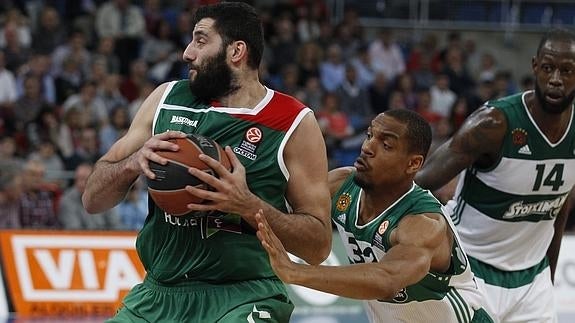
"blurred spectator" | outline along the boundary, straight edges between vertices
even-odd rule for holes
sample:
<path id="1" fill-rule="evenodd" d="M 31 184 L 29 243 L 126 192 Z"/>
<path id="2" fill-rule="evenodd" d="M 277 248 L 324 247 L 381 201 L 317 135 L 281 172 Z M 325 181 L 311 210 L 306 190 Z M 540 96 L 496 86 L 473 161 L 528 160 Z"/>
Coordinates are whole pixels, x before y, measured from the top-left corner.
<path id="1" fill-rule="evenodd" d="M 84 117 L 78 108 L 72 107 L 64 112 L 63 122 L 60 125 L 60 129 L 58 133 L 58 138 L 57 145 L 64 160 L 66 169 L 73 170 L 74 165 L 72 165 L 70 161 L 75 151 L 80 146 L 82 129 L 86 126 Z"/>
<path id="2" fill-rule="evenodd" d="M 39 112 L 35 120 L 27 124 L 26 129 L 26 133 L 30 147 L 37 148 L 43 141 L 50 141 L 54 143 L 57 143 L 59 139 L 60 123 L 58 118 L 53 108 L 51 107 L 44 107 Z"/>
<path id="3" fill-rule="evenodd" d="M 162 19 L 157 23 L 152 32 L 144 38 L 143 44 L 141 50 L 140 56 L 152 69 L 156 64 L 160 64 L 169 57 L 176 47 L 171 38 L 172 32 L 170 24 L 165 20 Z"/>
<path id="4" fill-rule="evenodd" d="M 317 120 L 325 140 L 330 164 L 330 167 L 337 167 L 340 163 L 337 159 L 336 152 L 340 147 L 341 141 L 351 137 L 354 133 L 354 129 L 351 124 L 351 121 L 345 112 L 341 111 L 340 102 L 338 96 L 333 93 L 324 93 L 321 107 L 317 113 Z"/>
<path id="5" fill-rule="evenodd" d="M 296 27 L 298 38 L 301 42 L 307 42 L 316 39 L 320 34 L 320 26 L 319 22 L 322 17 L 321 13 L 321 9 L 318 9 L 317 3 L 321 5 L 319 1 L 314 1 L 301 5 L 296 8 Z"/>
<path id="6" fill-rule="evenodd" d="M 373 82 L 375 78 L 375 72 L 372 67 L 371 59 L 366 45 L 361 45 L 363 46 L 358 47 L 356 55 L 350 60 L 351 64 L 355 67 L 357 75 L 358 81 L 358 85 L 362 88 L 367 89 Z"/>
<path id="7" fill-rule="evenodd" d="M 137 59 L 130 63 L 130 71 L 129 75 L 122 80 L 119 87 L 120 92 L 124 98 L 131 102 L 139 96 L 141 88 L 144 83 L 148 82 L 147 71 L 148 73 L 148 66 L 146 62 L 142 59 Z"/>
<path id="8" fill-rule="evenodd" d="M 445 74 L 439 74 L 437 76 L 435 85 L 430 88 L 431 98 L 431 110 L 435 113 L 439 114 L 443 118 L 448 118 L 451 113 L 451 109 L 457 98 L 457 95 L 449 88 L 450 82 L 449 76 Z"/>
<path id="9" fill-rule="evenodd" d="M 124 230 L 133 230 L 137 231 L 142 228 L 148 213 L 148 197 L 145 182 L 143 182 L 142 178 L 139 178 L 129 190 L 125 198 L 118 206 L 118 210 L 121 220 L 122 226 Z"/>
<path id="10" fill-rule="evenodd" d="M 122 228 L 119 216 L 117 212 L 117 207 L 102 213 L 92 214 L 87 213 L 82 203 L 82 195 L 85 189 L 87 179 L 93 168 L 91 164 L 83 163 L 76 168 L 74 178 L 74 185 L 65 191 L 61 199 L 58 216 L 63 228 L 69 230 L 118 230 Z"/>
<path id="11" fill-rule="evenodd" d="M 506 70 L 501 70 L 503 71 L 498 71 L 495 75 L 494 85 L 495 91 L 495 98 L 499 98 L 511 95 L 512 94 L 518 92 L 517 86 L 513 82 L 513 80 L 511 72 Z"/>
<path id="12" fill-rule="evenodd" d="M 432 69 L 432 57 L 429 55 L 422 55 L 418 64 L 418 68 L 412 70 L 411 74 L 412 74 L 415 83 L 415 87 L 417 90 L 422 89 L 429 89 L 435 82 L 435 74 Z"/>
<path id="13" fill-rule="evenodd" d="M 127 108 L 123 106 L 117 106 L 110 111 L 109 123 L 100 129 L 99 135 L 100 151 L 101 155 L 105 154 L 116 141 L 125 134 L 129 127 L 130 123 L 130 119 L 128 113 Z"/>
<path id="14" fill-rule="evenodd" d="M 368 89 L 370 99 L 370 103 L 372 107 L 373 113 L 378 114 L 384 112 L 388 109 L 389 85 L 387 78 L 383 72 L 379 72 L 375 74 L 374 82 Z"/>
<path id="15" fill-rule="evenodd" d="M 497 71 L 497 66 L 495 58 L 491 53 L 484 53 L 481 57 L 481 61 L 476 75 L 476 79 L 480 81 L 492 81 L 495 79 L 495 75 Z"/>
<path id="16" fill-rule="evenodd" d="M 299 70 L 296 64 L 289 64 L 282 67 L 281 73 L 280 85 L 276 88 L 280 91 L 289 95 L 296 96 L 301 89 L 298 84 L 299 76 Z"/>
<path id="17" fill-rule="evenodd" d="M 321 105 L 321 101 L 324 94 L 321 85 L 320 81 L 318 77 L 309 77 L 307 81 L 303 89 L 302 89 L 298 98 L 299 99 L 315 112 L 317 112 Z"/>
<path id="18" fill-rule="evenodd" d="M 97 48 L 95 52 L 92 56 L 92 60 L 101 60 L 105 63 L 107 73 L 116 74 L 120 74 L 120 61 L 118 57 L 115 53 L 115 43 L 114 38 L 110 37 L 100 37 L 98 43 Z"/>
<path id="19" fill-rule="evenodd" d="M 24 91 L 24 81 L 31 76 L 38 78 L 40 85 L 40 94 L 48 103 L 53 104 L 56 102 L 56 94 L 55 81 L 51 71 L 51 61 L 50 57 L 46 55 L 34 54 L 30 59 L 28 63 L 22 66 L 17 75 L 17 87 L 19 95 L 22 95 Z"/>
<path id="20" fill-rule="evenodd" d="M 94 164 L 101 156 L 99 146 L 99 142 L 98 133 L 96 129 L 92 127 L 87 127 L 80 129 L 80 135 L 77 146 L 75 148 L 72 155 L 65 160 L 67 169 L 73 170 L 79 165 L 83 163 L 89 163 Z"/>
<path id="21" fill-rule="evenodd" d="M 3 50 L 0 50 L 0 107 L 10 106 L 16 101 L 17 97 L 17 93 L 16 80 L 14 74 L 9 70 L 5 68 L 5 55 Z"/>
<path id="22" fill-rule="evenodd" d="M 332 92 L 336 90 L 343 82 L 345 78 L 345 63 L 342 58 L 341 50 L 340 46 L 336 44 L 332 44 L 327 48 L 326 57 L 324 61 L 320 65 L 320 78 L 323 89 L 328 92 Z"/>
<path id="23" fill-rule="evenodd" d="M 415 110 L 417 106 L 418 102 L 417 103 L 418 97 L 415 88 L 413 77 L 408 73 L 403 73 L 398 75 L 396 79 L 395 86 L 395 90 L 400 92 L 406 108 L 411 110 Z"/>
<path id="24" fill-rule="evenodd" d="M 347 64 L 346 67 L 344 80 L 335 92 L 339 99 L 341 111 L 343 111 L 348 117 L 355 132 L 363 132 L 369 125 L 373 116 L 369 95 L 366 89 L 360 87 L 359 84 L 355 67 L 351 64 Z"/>
<path id="25" fill-rule="evenodd" d="M 431 106 L 431 95 L 429 89 L 420 89 L 418 92 L 418 104 L 416 110 L 431 126 L 433 129 L 438 121 L 442 118 L 440 115 L 432 111 Z"/>
<path id="26" fill-rule="evenodd" d="M 22 176 L 19 164 L 10 163 L 0 160 L 0 229 L 19 229 L 21 226 L 21 214 L 20 199 L 22 192 Z"/>
<path id="27" fill-rule="evenodd" d="M 15 23 L 11 22 L 5 24 L 3 29 L 0 30 L 0 36 L 3 40 L 0 46 L 4 51 L 6 68 L 14 73 L 17 73 L 20 67 L 26 63 L 27 63 L 31 54 L 31 50 L 20 41 L 18 27 Z"/>
<path id="28" fill-rule="evenodd" d="M 26 124 L 35 120 L 42 109 L 51 107 L 50 105 L 41 94 L 41 86 L 40 79 L 34 75 L 29 75 L 24 81 L 24 92 L 22 96 L 16 100 L 14 111 L 17 128 L 23 130 Z"/>
<path id="29" fill-rule="evenodd" d="M 388 80 L 392 80 L 399 74 L 403 73 L 406 69 L 403 55 L 399 46 L 393 39 L 392 31 L 389 29 L 383 29 L 378 36 L 369 46 L 369 53 L 373 69 L 377 72 L 383 72 L 388 79 Z"/>
<path id="30" fill-rule="evenodd" d="M 127 75 L 130 61 L 136 58 L 138 55 L 142 40 L 145 34 L 145 20 L 142 11 L 136 6 L 131 4 L 131 0 L 111 0 L 101 4 L 97 11 L 95 25 L 96 32 L 99 37 L 114 37 L 116 52 L 120 60 L 121 72 L 122 75 Z"/>
<path id="31" fill-rule="evenodd" d="M 76 93 L 78 93 L 85 79 L 83 73 L 82 68 L 79 62 L 75 58 L 71 58 L 63 63 L 63 68 L 60 74 L 56 76 L 55 81 L 54 79 L 56 94 L 56 104 L 60 105 L 66 101 L 68 97 Z"/>
<path id="32" fill-rule="evenodd" d="M 454 131 L 458 130 L 463 124 L 465 120 L 470 114 L 473 110 L 468 105 L 468 100 L 464 97 L 458 97 L 451 109 L 451 114 L 449 118 L 450 128 Z M 451 135 L 451 133 L 448 134 Z"/>
<path id="33" fill-rule="evenodd" d="M 298 49 L 296 63 L 299 70 L 299 78 L 298 83 L 300 86 L 304 86 L 309 78 L 314 77 L 319 77 L 320 72 L 319 71 L 320 64 L 322 61 L 323 55 L 323 51 L 317 43 L 311 41 L 301 44 Z"/>
<path id="34" fill-rule="evenodd" d="M 292 22 L 287 14 L 284 14 L 276 19 L 274 26 L 275 30 L 275 36 L 270 40 L 269 47 L 272 59 L 269 68 L 271 73 L 280 73 L 283 66 L 294 63 L 296 62 L 297 50 L 299 45 L 296 36 L 293 23 Z"/>
<path id="35" fill-rule="evenodd" d="M 11 8 L 4 13 L 4 22 L 3 20 L 4 28 L 0 28 L 0 47 L 6 47 L 9 41 L 6 37 L 10 37 L 14 36 L 20 45 L 25 48 L 29 48 L 31 44 L 32 40 L 31 31 L 27 18 L 23 15 L 19 9 L 15 8 Z M 13 33 L 13 35 L 7 36 L 6 29 L 10 31 L 7 33 Z"/>
<path id="36" fill-rule="evenodd" d="M 91 60 L 91 54 L 86 47 L 86 37 L 82 31 L 78 30 L 72 30 L 68 37 L 67 41 L 56 48 L 52 54 L 52 75 L 59 75 L 63 68 L 64 62 L 72 58 L 76 60 L 81 67 L 84 75 L 89 75 L 89 71 Z"/>
<path id="37" fill-rule="evenodd" d="M 191 23 L 191 15 L 189 11 L 182 11 L 178 14 L 176 26 L 174 32 L 172 36 L 176 47 L 181 48 L 185 48 L 190 43 L 192 39 L 193 27 Z"/>
<path id="38" fill-rule="evenodd" d="M 444 67 L 442 73 L 448 76 L 449 80 L 449 86 L 452 91 L 457 95 L 464 95 L 474 87 L 474 81 L 468 71 L 465 63 L 462 50 L 459 48 L 450 48 L 446 54 L 446 59 Z"/>
<path id="39" fill-rule="evenodd" d="M 139 109 L 141 105 L 148 96 L 152 93 L 156 86 L 155 84 L 148 81 L 142 84 L 139 90 L 139 96 L 135 99 L 128 105 L 128 109 L 130 120 L 131 122 Z"/>
<path id="40" fill-rule="evenodd" d="M 44 164 L 37 160 L 28 160 L 24 166 L 23 175 L 23 192 L 20 198 L 21 208 L 21 223 L 23 228 L 30 229 L 56 229 L 60 228 L 60 224 L 58 220 L 56 212 L 59 195 L 59 189 L 54 185 L 47 184 L 44 180 L 45 170 Z"/>
<path id="41" fill-rule="evenodd" d="M 72 95 L 63 103 L 63 108 L 64 112 L 74 108 L 80 113 L 81 121 L 80 123 L 84 125 L 89 125 L 99 127 L 107 123 L 108 118 L 108 114 L 106 106 L 104 102 L 97 94 L 97 88 L 95 82 L 89 81 L 84 83 L 79 93 Z"/>
<path id="42" fill-rule="evenodd" d="M 23 165 L 23 159 L 18 156 L 18 147 L 14 138 L 13 137 L 4 135 L 5 136 L 0 136 L 0 162 L 3 164 L 8 164 Z"/>
<path id="43" fill-rule="evenodd" d="M 63 188 L 67 184 L 65 180 L 64 164 L 61 158 L 57 153 L 55 144 L 49 140 L 44 140 L 28 155 L 28 160 L 35 160 L 41 162 L 44 167 L 45 174 L 44 179 L 47 183 L 53 183 Z"/>
<path id="44" fill-rule="evenodd" d="M 104 103 L 105 109 L 105 113 L 108 114 L 110 113 L 112 109 L 118 106 L 124 106 L 128 104 L 127 100 L 123 96 L 120 91 L 120 86 L 121 76 L 117 74 L 109 74 L 103 83 L 99 84 L 96 95 L 99 100 Z"/>
<path id="45" fill-rule="evenodd" d="M 394 90 L 392 90 L 389 95 L 389 101 L 387 107 L 389 110 L 398 109 L 407 109 L 407 107 L 404 100 L 403 95 L 400 91 Z"/>
<path id="46" fill-rule="evenodd" d="M 39 22 L 33 33 L 33 47 L 35 52 L 45 55 L 50 55 L 56 48 L 58 46 L 62 44 L 66 41 L 66 34 L 65 27 L 61 24 L 59 12 L 52 7 L 44 6 L 40 14 Z"/>
<path id="47" fill-rule="evenodd" d="M 495 97 L 495 93 L 494 82 L 486 80 L 488 81 L 481 81 L 472 93 L 467 96 L 469 110 L 469 114 L 482 106 L 488 101 Z"/>

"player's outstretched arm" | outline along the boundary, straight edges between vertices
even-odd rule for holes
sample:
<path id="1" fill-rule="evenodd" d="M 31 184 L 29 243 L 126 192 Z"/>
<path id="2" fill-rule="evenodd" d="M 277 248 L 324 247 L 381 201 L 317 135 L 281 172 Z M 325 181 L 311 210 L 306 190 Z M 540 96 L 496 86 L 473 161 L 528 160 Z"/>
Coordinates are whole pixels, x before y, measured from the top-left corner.
<path id="1" fill-rule="evenodd" d="M 218 174 L 219 178 L 190 167 L 190 173 L 214 188 L 213 192 L 190 186 L 186 188 L 191 194 L 212 202 L 205 204 L 189 204 L 188 209 L 195 211 L 207 211 L 214 210 L 241 215 L 243 219 L 253 227 L 257 225 L 254 216 L 260 208 L 265 211 L 269 223 L 288 251 L 311 264 L 318 264 L 327 258 L 331 249 L 331 223 L 329 215 L 330 205 L 329 189 L 327 183 L 327 159 L 325 146 L 321 132 L 313 115 L 308 113 L 293 133 L 284 150 L 284 159 L 289 175 L 286 197 L 293 210 L 290 214 L 284 214 L 258 197 L 250 191 L 246 182 L 245 169 L 230 148 L 225 147 L 233 169 L 229 172 L 222 164 L 207 156 L 201 154 L 200 158 Z"/>
<path id="2" fill-rule="evenodd" d="M 434 255 L 440 253 L 442 248 L 449 248 L 450 243 L 445 243 L 445 239 L 449 239 L 448 228 L 444 218 L 439 214 L 424 214 L 405 217 L 392 234 L 392 242 L 393 246 L 379 262 L 371 263 L 353 264 L 345 266 L 313 266 L 295 263 L 290 260 L 281 242 L 274 233 L 268 223 L 265 214 L 261 211 L 256 214 L 258 229 L 257 235 L 269 256 L 272 267 L 280 279 L 286 283 L 295 284 L 345 297 L 365 300 L 378 299 L 384 300 L 394 298 L 401 289 L 418 282 L 425 276 L 430 269 L 434 260 Z M 448 268 L 448 256 L 441 267 Z"/>
<path id="3" fill-rule="evenodd" d="M 164 140 L 174 137 L 185 136 L 178 132 L 169 132 L 158 135 L 151 138 L 152 128 L 152 121 L 159 101 L 167 85 L 163 84 L 154 90 L 143 103 L 135 117 L 126 135 L 119 139 L 110 149 L 95 165 L 92 173 L 88 179 L 85 191 L 82 196 L 83 205 L 89 213 L 100 213 L 113 207 L 122 200 L 139 174 L 143 173 L 149 177 L 153 177 L 153 173 L 148 168 L 148 159 L 163 163 L 167 162 L 153 152 L 157 150 L 177 150 L 178 146 Z"/>
<path id="4" fill-rule="evenodd" d="M 443 144 L 427 158 L 426 162 L 416 176 L 415 181 L 422 187 L 433 191 L 438 189 L 449 183 L 449 181 L 458 175 L 464 169 L 474 164 L 485 167 L 491 166 L 496 160 L 504 138 L 507 126 L 507 122 L 505 117 L 502 112 L 496 109 L 488 107 L 484 107 L 479 109 L 468 117 L 460 129 L 454 134 L 452 138 Z"/>

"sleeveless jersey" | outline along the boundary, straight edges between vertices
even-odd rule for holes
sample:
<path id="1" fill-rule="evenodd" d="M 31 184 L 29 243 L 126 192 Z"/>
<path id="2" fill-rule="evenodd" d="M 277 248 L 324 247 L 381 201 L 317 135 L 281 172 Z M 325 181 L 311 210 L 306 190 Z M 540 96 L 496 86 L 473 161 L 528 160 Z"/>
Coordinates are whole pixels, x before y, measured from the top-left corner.
<path id="1" fill-rule="evenodd" d="M 503 112 L 507 120 L 508 126 L 498 161 L 490 170 L 471 166 L 460 175 L 454 199 L 446 204 L 452 211 L 452 217 L 468 255 L 505 272 L 527 269 L 543 262 L 554 233 L 554 221 L 575 182 L 575 127 L 573 123 L 573 108 L 571 108 L 571 120 L 566 131 L 560 140 L 552 144 L 539 128 L 525 105 L 525 92 L 494 101 L 490 101 L 485 104 Z"/>
<path id="2" fill-rule="evenodd" d="M 306 114 L 311 111 L 292 97 L 267 89 L 267 94 L 254 109 L 226 107 L 214 107 L 199 100 L 191 93 L 187 80 L 170 82 L 162 97 L 154 117 L 152 133 L 156 134 L 171 130 L 202 134 L 214 139 L 223 147 L 230 146 L 246 169 L 247 184 L 252 192 L 271 205 L 284 212 L 290 211 L 285 196 L 289 175 L 283 159 L 283 150 L 290 136 Z M 229 282 L 271 277 L 276 277 L 270 266 L 267 254 L 255 235 L 255 231 L 236 214 L 192 213 L 181 216 L 173 216 L 163 211 L 149 197 L 149 213 L 136 242 L 137 251 L 149 276 L 162 283 L 174 283 L 187 280 L 211 282 Z"/>
<path id="3" fill-rule="evenodd" d="M 444 216 L 454 234 L 454 241 L 451 256 L 451 264 L 449 270 L 445 273 L 430 272 L 419 282 L 403 289 L 391 300 L 372 300 L 366 301 L 368 315 L 371 322 L 470 322 L 473 318 L 475 311 L 482 307 L 483 295 L 477 288 L 465 254 L 461 248 L 453 225 L 449 217 Z M 339 232 L 351 264 L 380 261 L 391 247 L 390 235 L 403 217 L 425 213 L 439 213 L 443 215 L 440 202 L 427 191 L 414 184 L 411 189 L 374 219 L 363 225 L 358 225 L 358 218 L 362 189 L 354 183 L 352 174 L 343 183 L 332 202 L 332 218 Z"/>

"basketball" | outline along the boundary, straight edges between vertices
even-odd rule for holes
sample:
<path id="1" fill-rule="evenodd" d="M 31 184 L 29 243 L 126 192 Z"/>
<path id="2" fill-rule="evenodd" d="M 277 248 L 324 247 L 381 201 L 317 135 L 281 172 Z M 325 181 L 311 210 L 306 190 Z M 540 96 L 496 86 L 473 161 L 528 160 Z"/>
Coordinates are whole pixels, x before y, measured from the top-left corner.
<path id="1" fill-rule="evenodd" d="M 186 214 L 190 212 L 186 205 L 192 203 L 199 204 L 205 202 L 201 198 L 194 196 L 184 189 L 188 185 L 204 189 L 211 189 L 208 185 L 189 173 L 187 168 L 192 167 L 218 176 L 213 170 L 198 158 L 199 154 L 204 154 L 212 158 L 221 162 L 227 169 L 231 169 L 231 165 L 229 160 L 223 149 L 217 142 L 210 138 L 196 134 L 188 134 L 187 138 L 181 138 L 171 139 L 170 141 L 178 145 L 180 149 L 177 151 L 159 151 L 155 152 L 168 160 L 167 164 L 163 165 L 150 161 L 150 169 L 155 175 L 154 179 L 147 179 L 148 185 L 148 192 L 158 207 L 159 207 L 169 214 L 177 216 Z"/>

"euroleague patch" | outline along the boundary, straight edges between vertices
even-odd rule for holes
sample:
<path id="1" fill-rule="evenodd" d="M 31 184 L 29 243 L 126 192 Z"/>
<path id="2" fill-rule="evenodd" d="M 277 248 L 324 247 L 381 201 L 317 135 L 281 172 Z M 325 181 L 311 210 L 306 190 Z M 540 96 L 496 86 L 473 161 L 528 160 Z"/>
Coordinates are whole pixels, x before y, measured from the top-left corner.
<path id="1" fill-rule="evenodd" d="M 521 128 L 516 128 L 511 132 L 512 140 L 513 144 L 517 146 L 522 146 L 526 144 L 527 142 L 527 131 Z"/>
<path id="2" fill-rule="evenodd" d="M 235 153 L 251 160 L 255 160 L 257 157 L 256 151 L 263 138 L 263 133 L 261 129 L 257 127 L 250 127 L 244 135 L 244 138 L 238 147 L 234 147 L 233 150 Z"/>
<path id="3" fill-rule="evenodd" d="M 348 193 L 342 193 L 344 194 L 340 195 L 336 203 L 336 207 L 338 211 L 343 212 L 347 211 L 351 202 L 351 195 Z"/>

